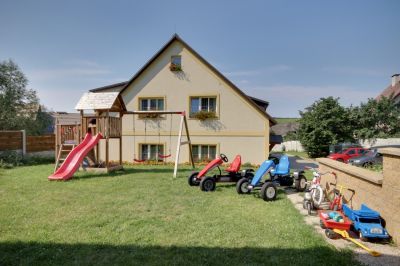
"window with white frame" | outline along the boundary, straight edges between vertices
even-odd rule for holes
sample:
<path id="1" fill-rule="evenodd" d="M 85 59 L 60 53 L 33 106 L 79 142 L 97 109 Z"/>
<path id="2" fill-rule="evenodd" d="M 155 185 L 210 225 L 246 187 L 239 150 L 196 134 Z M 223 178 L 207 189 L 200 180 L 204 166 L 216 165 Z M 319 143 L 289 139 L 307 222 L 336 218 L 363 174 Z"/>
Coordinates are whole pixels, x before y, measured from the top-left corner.
<path id="1" fill-rule="evenodd" d="M 217 146 L 215 145 L 192 145 L 192 149 L 194 162 L 197 162 L 210 161 L 216 158 L 217 154 Z"/>
<path id="2" fill-rule="evenodd" d="M 140 111 L 160 111 L 164 110 L 164 98 L 141 98 L 140 101 Z"/>
<path id="3" fill-rule="evenodd" d="M 156 161 L 156 160 L 160 161 L 164 160 L 159 156 L 160 154 L 163 155 L 164 153 L 164 145 L 156 144 L 140 144 L 141 158 L 139 159 L 144 160 L 149 160 Z"/>
<path id="4" fill-rule="evenodd" d="M 190 116 L 192 117 L 197 113 L 202 111 L 205 112 L 211 112 L 216 113 L 217 107 L 217 97 L 213 96 L 215 97 L 190 97 Z"/>

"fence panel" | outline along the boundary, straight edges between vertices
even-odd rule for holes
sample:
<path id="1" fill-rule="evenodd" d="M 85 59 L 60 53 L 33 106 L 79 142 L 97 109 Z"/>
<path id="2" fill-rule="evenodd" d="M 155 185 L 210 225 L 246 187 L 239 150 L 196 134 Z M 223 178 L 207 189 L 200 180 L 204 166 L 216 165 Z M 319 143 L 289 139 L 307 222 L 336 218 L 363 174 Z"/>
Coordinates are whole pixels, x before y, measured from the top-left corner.
<path id="1" fill-rule="evenodd" d="M 54 150 L 55 146 L 55 135 L 53 134 L 47 134 L 49 135 L 33 136 L 27 136 L 27 152 L 31 152 L 46 151 Z"/>
<path id="2" fill-rule="evenodd" d="M 13 150 L 21 150 L 23 145 L 22 132 L 20 131 L 0 131 L 0 151 Z"/>

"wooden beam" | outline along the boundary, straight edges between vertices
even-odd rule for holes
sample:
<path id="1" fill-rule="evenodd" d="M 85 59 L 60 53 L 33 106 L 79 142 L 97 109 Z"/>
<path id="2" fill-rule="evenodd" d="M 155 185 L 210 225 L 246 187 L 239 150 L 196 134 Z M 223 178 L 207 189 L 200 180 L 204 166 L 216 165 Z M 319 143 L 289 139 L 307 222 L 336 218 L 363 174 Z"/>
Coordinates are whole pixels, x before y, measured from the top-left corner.
<path id="1" fill-rule="evenodd" d="M 185 113 L 182 114 L 184 121 L 184 123 L 186 132 L 187 140 L 189 141 L 187 141 L 189 145 L 189 148 L 190 158 L 193 170 L 195 168 L 193 155 L 191 143 L 189 131 L 186 117 Z"/>

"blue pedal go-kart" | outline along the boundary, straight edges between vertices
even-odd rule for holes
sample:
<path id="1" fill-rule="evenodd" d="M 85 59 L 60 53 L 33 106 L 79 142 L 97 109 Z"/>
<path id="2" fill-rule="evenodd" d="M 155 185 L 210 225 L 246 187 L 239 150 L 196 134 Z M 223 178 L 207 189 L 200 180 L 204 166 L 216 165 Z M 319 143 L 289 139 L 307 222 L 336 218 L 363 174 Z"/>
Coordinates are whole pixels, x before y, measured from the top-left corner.
<path id="1" fill-rule="evenodd" d="M 307 185 L 307 181 L 304 175 L 304 171 L 295 171 L 292 175 L 290 172 L 290 166 L 289 159 L 287 155 L 283 155 L 279 160 L 279 164 L 275 164 L 276 160 L 269 159 L 263 162 L 259 168 L 256 172 L 253 178 L 242 178 L 237 182 L 236 189 L 239 194 L 247 194 L 256 189 L 260 189 L 260 195 L 263 200 L 267 201 L 271 201 L 276 199 L 277 191 L 277 186 L 293 186 L 293 183 L 297 191 L 304 191 Z M 264 180 L 266 181 L 262 181 L 263 177 L 268 173 L 270 175 Z"/>

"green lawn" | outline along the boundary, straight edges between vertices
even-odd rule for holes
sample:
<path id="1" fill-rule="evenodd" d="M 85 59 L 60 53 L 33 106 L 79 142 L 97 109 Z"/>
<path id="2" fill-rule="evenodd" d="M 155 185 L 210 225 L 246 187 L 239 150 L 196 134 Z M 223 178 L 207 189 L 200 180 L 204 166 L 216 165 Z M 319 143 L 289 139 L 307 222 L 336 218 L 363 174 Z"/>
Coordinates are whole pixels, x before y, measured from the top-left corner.
<path id="1" fill-rule="evenodd" d="M 238 195 L 233 185 L 219 185 L 214 193 L 202 193 L 198 187 L 188 187 L 186 176 L 191 172 L 188 168 L 181 170 L 177 179 L 171 179 L 172 168 L 168 166 L 153 166 L 127 167 L 125 171 L 106 176 L 81 173 L 69 182 L 48 182 L 47 177 L 52 171 L 54 165 L 40 165 L 4 170 L 0 179 L 0 265 L 115 265 L 272 265 L 347 265 L 354 264 L 351 251 L 338 251 L 326 243 L 323 236 L 318 235 L 312 228 L 304 223 L 302 217 L 281 192 L 276 201 L 268 203 L 252 195 Z"/>

